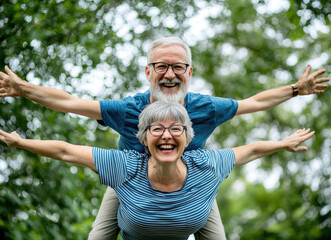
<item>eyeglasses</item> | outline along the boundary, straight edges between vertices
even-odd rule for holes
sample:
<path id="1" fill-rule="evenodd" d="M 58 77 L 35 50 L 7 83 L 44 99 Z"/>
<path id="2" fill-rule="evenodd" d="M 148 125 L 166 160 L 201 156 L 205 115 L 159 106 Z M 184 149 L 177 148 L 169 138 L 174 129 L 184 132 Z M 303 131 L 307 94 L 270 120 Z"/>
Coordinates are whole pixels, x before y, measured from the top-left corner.
<path id="1" fill-rule="evenodd" d="M 170 66 L 175 74 L 183 74 L 186 72 L 189 65 L 190 64 L 182 63 L 178 63 L 170 64 L 162 62 L 157 62 L 153 63 L 149 63 L 148 65 L 152 65 L 154 69 L 155 72 L 159 74 L 165 74 L 168 70 L 169 66 Z"/>
<path id="2" fill-rule="evenodd" d="M 186 130 L 186 127 L 182 125 L 178 125 L 178 124 L 170 126 L 171 127 L 165 127 L 161 125 L 157 124 L 153 125 L 151 125 L 147 127 L 152 135 L 156 137 L 159 137 L 163 135 L 166 129 L 168 129 L 169 133 L 174 137 L 179 136 L 183 134 L 184 130 Z"/>

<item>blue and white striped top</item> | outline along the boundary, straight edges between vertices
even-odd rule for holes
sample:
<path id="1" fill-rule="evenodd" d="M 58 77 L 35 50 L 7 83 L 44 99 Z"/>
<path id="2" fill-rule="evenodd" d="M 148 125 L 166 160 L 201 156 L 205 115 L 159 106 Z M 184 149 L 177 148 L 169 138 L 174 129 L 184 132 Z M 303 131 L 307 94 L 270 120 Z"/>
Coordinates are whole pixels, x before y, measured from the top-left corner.
<path id="1" fill-rule="evenodd" d="M 147 176 L 148 164 L 148 155 L 131 150 L 124 150 L 124 151 L 93 148 L 93 157 L 97 168 L 101 183 L 113 187 L 121 203 L 118 210 L 118 224 L 120 228 L 123 239 L 128 240 L 170 239 L 177 240 L 183 240 L 188 238 L 190 234 L 194 233 L 204 226 L 208 218 L 219 187 L 221 183 L 230 173 L 234 165 L 235 159 L 234 153 L 232 149 L 217 150 L 201 150 L 187 151 L 183 153 L 182 159 L 187 166 L 187 174 L 185 182 L 183 186 L 180 190 L 169 192 L 164 192 L 153 188 Z"/>

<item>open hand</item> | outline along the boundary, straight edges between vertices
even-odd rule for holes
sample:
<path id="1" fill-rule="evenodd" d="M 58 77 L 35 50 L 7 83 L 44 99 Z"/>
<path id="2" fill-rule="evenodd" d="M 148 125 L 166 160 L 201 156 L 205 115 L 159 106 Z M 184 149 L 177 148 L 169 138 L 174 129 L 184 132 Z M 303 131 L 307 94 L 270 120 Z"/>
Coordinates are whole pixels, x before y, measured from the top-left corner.
<path id="1" fill-rule="evenodd" d="M 310 132 L 310 129 L 300 129 L 291 135 L 287 137 L 286 137 L 282 140 L 285 144 L 286 145 L 285 150 L 292 152 L 303 151 L 307 151 L 308 149 L 307 147 L 298 145 L 309 139 L 314 135 L 315 131 Z"/>
<path id="2" fill-rule="evenodd" d="M 297 85 L 299 91 L 298 94 L 301 95 L 316 94 L 320 94 L 324 92 L 323 88 L 324 89 L 327 88 L 328 84 L 319 84 L 321 83 L 330 81 L 328 80 L 330 79 L 326 77 L 324 78 L 316 78 L 320 75 L 326 72 L 325 68 L 314 72 L 310 74 L 311 69 L 311 65 L 308 65 L 304 73 L 300 78 L 296 84 L 296 87 Z"/>
<path id="3" fill-rule="evenodd" d="M 7 144 L 8 146 L 13 147 L 17 147 L 19 144 L 20 140 L 22 140 L 22 137 L 14 131 L 15 132 L 9 133 L 8 133 L 0 129 L 0 140 Z"/>
<path id="4" fill-rule="evenodd" d="M 23 80 L 18 77 L 15 73 L 10 70 L 8 66 L 5 66 L 5 69 L 6 73 L 2 72 L 0 72 L 0 97 L 6 97 L 11 96 L 9 97 L 21 96 L 20 89 L 21 83 L 22 85 Z"/>

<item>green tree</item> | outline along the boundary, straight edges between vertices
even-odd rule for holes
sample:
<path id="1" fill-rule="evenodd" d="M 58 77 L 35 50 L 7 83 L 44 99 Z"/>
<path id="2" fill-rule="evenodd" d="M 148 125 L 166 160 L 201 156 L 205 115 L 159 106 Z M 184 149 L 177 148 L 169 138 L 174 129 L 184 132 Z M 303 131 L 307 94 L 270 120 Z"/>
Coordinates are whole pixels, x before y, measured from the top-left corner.
<path id="1" fill-rule="evenodd" d="M 20 76 L 37 84 L 59 88 L 78 96 L 97 99 L 119 99 L 136 91 L 146 83 L 143 73 L 146 60 L 144 51 L 148 42 L 161 35 L 177 35 L 187 41 L 192 48 L 194 73 L 191 85 L 196 86 L 201 79 L 213 95 L 241 99 L 267 89 L 293 83 L 299 78 L 308 63 L 312 64 L 314 69 L 324 67 L 330 72 L 330 2 L 326 0 L 312 1 L 289 0 L 283 7 L 269 12 L 266 7 L 269 1 L 228 1 L 201 0 L 195 1 L 127 1 L 83 0 L 79 1 L 63 0 L 40 1 L 10 0 L 0 4 L 0 68 L 7 64 Z M 299 97 L 266 112 L 237 117 L 218 128 L 208 144 L 208 148 L 237 146 L 260 139 L 276 139 L 301 127 L 309 127 L 316 131 L 313 141 L 308 142 L 309 152 L 296 154 L 283 152 L 275 154 L 252 165 L 235 170 L 221 186 L 218 201 L 227 236 L 232 239 L 330 239 L 331 219 L 330 189 L 331 121 L 330 96 L 327 89 L 327 94 L 311 97 Z M 99 184 L 97 175 L 89 170 L 50 160 L 22 150 L 10 149 L 0 144 L 0 237 L 10 239 L 86 239 L 100 204 L 105 188 Z M 73 115 L 54 112 L 23 98 L 0 99 L 0 128 L 9 131 L 17 131 L 27 138 L 58 139 L 77 144 L 83 144 L 116 149 L 118 137 L 114 131 L 102 127 L 95 121 Z M 191 22 L 198 16 L 204 17 L 205 27 L 197 34 L 199 25 Z M 274 176 L 274 185 L 268 186 L 264 180 Z M 103 90 L 96 94 L 92 91 L 96 86 Z M 251 180 L 251 172 L 262 175 Z M 102 72 L 101 82 L 94 75 Z M 317 22 L 324 24 L 321 29 Z"/>
<path id="2" fill-rule="evenodd" d="M 226 231 L 230 239 L 326 239 L 330 237 L 330 169 L 328 172 L 331 157 L 330 152 L 330 94 L 311 97 L 300 97 L 266 112 L 236 118 L 222 125 L 214 135 L 215 142 L 222 147 L 245 144 L 262 138 L 273 139 L 286 135 L 298 128 L 308 127 L 317 131 L 312 143 L 308 143 L 309 152 L 298 154 L 281 152 L 257 162 L 260 178 L 256 177 L 253 184 L 244 177 L 252 170 L 251 165 L 234 171 L 231 177 L 237 184 L 222 183 L 218 199 Z M 330 27 L 330 2 L 316 1 L 314 5 L 305 4 L 301 1 L 291 1 L 287 8 L 272 13 L 263 9 L 263 4 L 255 4 L 248 1 L 223 1 L 220 13 L 209 18 L 210 27 L 216 30 L 212 36 L 197 43 L 194 54 L 195 73 L 208 82 L 214 95 L 243 99 L 263 90 L 295 82 L 303 72 L 308 63 L 318 68 L 322 67 L 330 69 L 330 43 L 329 39 Z M 318 29 L 317 20 L 327 25 L 320 32 L 314 29 Z M 277 181 L 273 187 L 266 188 L 267 181 Z M 244 190 L 234 194 L 237 186 L 244 186 Z M 317 6 L 323 6 L 317 14 Z M 277 176 L 271 175 L 276 172 Z"/>
<path id="3" fill-rule="evenodd" d="M 57 87 L 88 98 L 119 98 L 141 86 L 139 58 L 143 55 L 143 44 L 162 32 L 169 34 L 186 30 L 179 25 L 185 15 L 184 5 L 191 5 L 190 1 L 171 4 L 165 2 L 133 1 L 33 1 L 15 0 L 2 3 L 0 9 L 1 16 L 0 25 L 1 30 L 0 41 L 1 67 L 7 64 L 19 75 L 44 86 Z M 1 158 L 0 209 L 0 234 L 2 238 L 17 239 L 86 239 L 100 204 L 105 188 L 98 183 L 98 177 L 92 171 L 55 162 L 24 151 L 6 148 L 1 144 L 0 149 Z M 106 148 L 115 148 L 118 137 L 113 131 L 106 131 L 95 122 L 71 115 L 59 113 L 46 109 L 23 98 L 11 99 L 1 99 L 0 120 L 0 128 L 9 131 L 15 130 L 26 137 L 46 139 L 59 139 L 78 144 L 94 145 Z M 95 68 L 112 72 L 113 79 L 105 78 L 103 96 L 91 96 L 91 92 L 77 90 L 84 80 L 89 84 L 85 76 Z M 172 26 L 167 25 L 166 20 L 171 12 L 179 12 L 171 17 L 176 24 Z M 132 51 L 123 58 L 118 55 L 128 46 Z M 106 85 L 112 80 L 112 87 Z"/>

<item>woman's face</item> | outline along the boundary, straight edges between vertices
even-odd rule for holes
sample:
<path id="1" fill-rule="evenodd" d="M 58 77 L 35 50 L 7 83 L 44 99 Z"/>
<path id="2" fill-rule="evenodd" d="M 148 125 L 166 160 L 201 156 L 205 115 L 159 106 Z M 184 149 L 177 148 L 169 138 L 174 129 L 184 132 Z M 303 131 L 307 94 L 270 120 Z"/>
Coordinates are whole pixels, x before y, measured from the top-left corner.
<path id="1" fill-rule="evenodd" d="M 160 163 L 173 163 L 180 159 L 184 151 L 184 148 L 187 146 L 186 133 L 185 129 L 182 134 L 178 136 L 171 135 L 169 129 L 165 129 L 162 135 L 158 136 L 153 136 L 150 130 L 147 130 L 145 144 L 148 148 L 153 159 Z M 182 122 L 176 122 L 171 119 L 167 119 L 169 120 L 159 122 L 155 122 L 150 125 L 154 126 L 155 132 L 160 131 L 162 132 L 162 127 L 171 127 L 173 132 L 180 131 Z"/>

